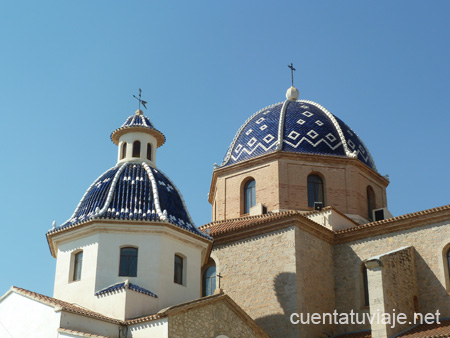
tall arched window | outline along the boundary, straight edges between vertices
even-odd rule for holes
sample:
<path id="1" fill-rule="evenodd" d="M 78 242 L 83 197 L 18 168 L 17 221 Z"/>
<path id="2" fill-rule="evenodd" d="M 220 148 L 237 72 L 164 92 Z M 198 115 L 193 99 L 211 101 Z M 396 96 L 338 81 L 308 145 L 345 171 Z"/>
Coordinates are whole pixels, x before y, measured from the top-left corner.
<path id="1" fill-rule="evenodd" d="M 138 253 L 138 249 L 133 247 L 125 247 L 120 249 L 120 259 L 119 276 L 123 276 L 136 277 L 137 275 L 137 265 Z"/>
<path id="2" fill-rule="evenodd" d="M 73 272 L 73 276 L 72 280 L 75 281 L 79 281 L 81 278 L 82 263 L 83 257 L 83 251 L 81 251 L 76 253 L 75 252 L 73 259 L 74 259 Z"/>
<path id="3" fill-rule="evenodd" d="M 203 289 L 202 287 L 203 292 L 203 296 L 208 296 L 213 295 L 216 288 L 216 266 L 211 266 L 204 272 L 203 277 Z"/>
<path id="4" fill-rule="evenodd" d="M 369 306 L 369 295 L 368 280 L 367 269 L 365 265 L 366 264 L 363 264 L 362 269 L 362 273 L 363 291 L 364 301 L 363 305 L 365 306 Z"/>
<path id="5" fill-rule="evenodd" d="M 323 182 L 320 176 L 313 174 L 308 176 L 307 181 L 308 202 L 308 206 L 310 207 L 314 207 L 314 202 L 322 202 L 323 206 L 325 205 L 324 200 L 324 187 Z"/>
<path id="6" fill-rule="evenodd" d="M 368 219 L 372 221 L 373 219 L 373 210 L 376 208 L 375 203 L 375 194 L 373 189 L 371 186 L 367 186 L 367 197 L 368 215 Z"/>
<path id="7" fill-rule="evenodd" d="M 152 151 L 152 148 L 150 143 L 148 143 L 147 146 L 147 158 L 148 160 L 152 160 L 152 155 L 151 157 L 152 153 L 151 155 Z"/>
<path id="8" fill-rule="evenodd" d="M 244 199 L 244 213 L 247 214 L 250 212 L 250 208 L 256 205 L 256 183 L 254 179 L 250 179 L 244 186 L 244 192 L 243 190 Z"/>
<path id="9" fill-rule="evenodd" d="M 120 159 L 122 159 L 126 157 L 127 143 L 125 142 L 123 142 L 121 150 L 121 155 Z"/>
<path id="10" fill-rule="evenodd" d="M 135 141 L 134 140 L 133 145 L 132 157 L 140 157 L 140 153 L 141 145 L 140 141 Z"/>

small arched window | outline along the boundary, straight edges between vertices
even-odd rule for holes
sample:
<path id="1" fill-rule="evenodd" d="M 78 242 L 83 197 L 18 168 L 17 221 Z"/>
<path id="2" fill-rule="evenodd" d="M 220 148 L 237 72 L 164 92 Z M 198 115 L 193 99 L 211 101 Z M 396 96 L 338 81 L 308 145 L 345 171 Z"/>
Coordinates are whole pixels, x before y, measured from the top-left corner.
<path id="1" fill-rule="evenodd" d="M 183 275 L 184 273 L 184 259 L 182 256 L 175 254 L 174 261 L 174 283 L 180 284 L 183 285 L 184 281 Z"/>
<path id="2" fill-rule="evenodd" d="M 314 202 L 321 202 L 323 207 L 325 205 L 324 200 L 324 188 L 323 181 L 320 176 L 313 174 L 308 176 L 307 181 L 308 202 L 308 206 L 310 207 L 314 207 Z"/>
<path id="3" fill-rule="evenodd" d="M 362 267 L 362 277 L 364 302 L 363 303 L 364 306 L 369 306 L 369 294 L 368 281 L 367 268 L 364 263 Z"/>
<path id="4" fill-rule="evenodd" d="M 244 198 L 244 213 L 247 214 L 250 212 L 250 208 L 256 205 L 256 183 L 254 179 L 250 179 L 244 186 L 244 192 L 243 190 Z"/>
<path id="5" fill-rule="evenodd" d="M 147 158 L 148 160 L 152 160 L 152 148 L 150 143 L 148 143 L 147 146 Z"/>
<path id="6" fill-rule="evenodd" d="M 447 267 L 448 277 L 450 281 L 450 248 L 449 248 L 446 253 L 446 261 Z"/>
<path id="7" fill-rule="evenodd" d="M 132 157 L 140 157 L 141 144 L 140 141 L 135 141 L 134 140 L 133 145 Z"/>
<path id="8" fill-rule="evenodd" d="M 126 156 L 127 147 L 127 143 L 125 142 L 123 142 L 121 150 L 121 155 L 120 159 L 124 159 Z"/>
<path id="9" fill-rule="evenodd" d="M 367 186 L 367 198 L 368 214 L 368 218 L 371 222 L 373 219 L 373 210 L 376 208 L 375 203 L 375 193 L 372 187 L 371 186 Z"/>
<path id="10" fill-rule="evenodd" d="M 73 272 L 73 276 L 72 280 L 75 281 L 79 281 L 81 278 L 82 265 L 83 255 L 83 251 L 78 251 L 80 252 L 75 253 L 73 259 L 74 259 Z"/>
<path id="11" fill-rule="evenodd" d="M 216 266 L 211 266 L 204 272 L 203 277 L 203 296 L 208 296 L 213 295 L 216 288 Z"/>
<path id="12" fill-rule="evenodd" d="M 120 257 L 119 276 L 137 277 L 137 267 L 138 253 L 138 249 L 133 247 L 125 247 L 120 249 Z"/>

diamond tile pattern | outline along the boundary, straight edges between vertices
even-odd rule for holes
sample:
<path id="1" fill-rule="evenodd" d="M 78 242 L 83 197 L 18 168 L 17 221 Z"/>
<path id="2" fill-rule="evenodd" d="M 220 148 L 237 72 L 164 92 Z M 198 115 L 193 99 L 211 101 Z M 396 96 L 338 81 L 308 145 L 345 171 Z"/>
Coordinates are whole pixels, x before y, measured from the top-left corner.
<path id="1" fill-rule="evenodd" d="M 284 119 L 282 151 L 304 153 L 338 156 L 347 157 L 346 152 L 337 128 L 327 113 L 317 105 L 301 101 L 288 101 Z M 276 151 L 278 143 L 280 118 L 283 102 L 263 109 L 250 118 L 237 134 L 224 159 L 222 166 L 230 165 Z M 337 123 L 342 131 L 348 148 L 351 152 L 356 151 L 358 159 L 371 168 L 375 170 L 375 165 L 367 149 L 357 135 L 342 121 L 335 117 Z"/>

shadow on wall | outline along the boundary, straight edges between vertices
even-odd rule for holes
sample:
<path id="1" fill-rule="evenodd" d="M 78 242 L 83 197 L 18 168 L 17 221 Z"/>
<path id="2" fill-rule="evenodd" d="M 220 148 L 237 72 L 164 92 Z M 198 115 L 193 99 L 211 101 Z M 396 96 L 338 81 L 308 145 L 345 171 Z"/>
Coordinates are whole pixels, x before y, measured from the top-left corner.
<path id="1" fill-rule="evenodd" d="M 298 312 L 297 305 L 296 274 L 292 273 L 280 273 L 274 278 L 273 286 L 280 308 L 277 309 L 275 314 L 255 319 L 256 323 L 268 333 L 273 338 L 288 338 L 299 337 L 298 325 L 295 325 L 290 322 L 291 313 Z M 260 306 L 267 306 L 266 302 L 262 301 Z"/>
<path id="2" fill-rule="evenodd" d="M 432 270 L 429 265 L 418 252 L 414 248 L 416 271 L 416 276 L 418 292 L 418 298 L 417 311 L 423 314 L 428 313 L 434 313 L 439 310 L 441 318 L 445 318 L 450 316 L 450 305 L 449 296 L 446 289 L 438 277 L 440 270 L 436 271 Z"/>

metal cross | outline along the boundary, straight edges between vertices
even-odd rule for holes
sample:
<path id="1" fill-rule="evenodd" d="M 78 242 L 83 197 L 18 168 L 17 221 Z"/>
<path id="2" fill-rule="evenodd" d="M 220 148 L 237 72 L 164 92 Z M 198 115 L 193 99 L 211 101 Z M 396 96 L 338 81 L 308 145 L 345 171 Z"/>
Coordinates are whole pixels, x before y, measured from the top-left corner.
<path id="1" fill-rule="evenodd" d="M 139 101 L 139 111 L 140 109 L 141 103 L 145 109 L 147 109 L 146 105 L 147 103 L 148 102 L 141 99 L 141 93 L 142 91 L 139 87 L 139 98 L 134 95 L 132 96 Z"/>
<path id="2" fill-rule="evenodd" d="M 223 276 L 219 273 L 218 275 L 217 273 L 218 281 L 218 287 L 220 290 L 221 284 L 221 278 L 223 278 Z"/>
<path id="3" fill-rule="evenodd" d="M 297 70 L 293 67 L 293 63 L 292 62 L 289 66 L 288 64 L 288 68 L 292 69 L 291 70 L 291 77 L 292 87 L 294 82 L 293 79 L 293 72 Z"/>

